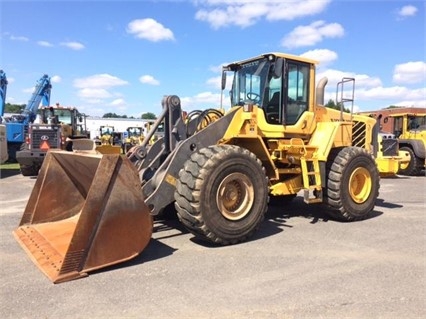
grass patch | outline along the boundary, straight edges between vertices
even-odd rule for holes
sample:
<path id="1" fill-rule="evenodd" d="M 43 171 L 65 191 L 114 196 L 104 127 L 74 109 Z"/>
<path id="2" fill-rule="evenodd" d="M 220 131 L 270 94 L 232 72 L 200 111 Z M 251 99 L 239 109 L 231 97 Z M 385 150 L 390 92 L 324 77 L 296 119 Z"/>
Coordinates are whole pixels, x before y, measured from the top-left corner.
<path id="1" fill-rule="evenodd" d="M 18 169 L 18 170 L 20 169 L 19 164 L 20 163 L 3 163 L 5 164 L 1 164 L 0 167 L 1 170 L 14 170 Z"/>

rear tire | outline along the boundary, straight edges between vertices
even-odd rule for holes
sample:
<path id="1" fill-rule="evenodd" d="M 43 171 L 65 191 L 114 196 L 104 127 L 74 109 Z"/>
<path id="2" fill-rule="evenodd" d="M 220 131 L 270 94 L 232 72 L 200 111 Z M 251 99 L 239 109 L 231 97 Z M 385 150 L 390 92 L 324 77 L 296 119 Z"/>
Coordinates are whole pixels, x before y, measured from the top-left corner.
<path id="1" fill-rule="evenodd" d="M 32 176 L 37 176 L 39 171 L 40 167 L 33 165 L 27 165 L 19 164 L 20 168 L 20 171 L 22 175 L 27 177 Z M 28 144 L 24 143 L 20 145 L 20 151 L 24 151 L 29 149 Z"/>
<path id="2" fill-rule="evenodd" d="M 413 150 L 409 147 L 401 147 L 400 150 L 401 151 L 409 153 L 410 157 L 410 160 L 408 164 L 400 165 L 400 167 L 397 174 L 408 176 L 416 176 L 421 174 L 421 170 L 422 170 L 420 163 L 421 160 L 416 156 Z"/>
<path id="3" fill-rule="evenodd" d="M 26 165 L 20 165 L 20 171 L 22 175 L 27 177 L 30 176 L 37 176 L 39 171 L 39 168 L 37 167 Z"/>
<path id="4" fill-rule="evenodd" d="M 327 167 L 327 183 L 324 192 L 324 199 L 331 209 L 327 213 L 334 218 L 344 221 L 352 221 L 361 220 L 367 218 L 373 210 L 379 193 L 380 181 L 379 172 L 374 159 L 365 149 L 357 147 L 348 147 L 332 152 Z"/>
<path id="5" fill-rule="evenodd" d="M 243 148 L 232 145 L 215 145 L 200 150 L 192 155 L 190 159 L 185 162 L 184 166 L 179 173 L 179 178 L 177 182 L 175 196 L 175 205 L 179 219 L 188 230 L 201 239 L 222 245 L 235 244 L 246 240 L 257 230 L 261 223 L 267 210 L 268 192 L 268 181 L 261 163 L 254 154 Z"/>

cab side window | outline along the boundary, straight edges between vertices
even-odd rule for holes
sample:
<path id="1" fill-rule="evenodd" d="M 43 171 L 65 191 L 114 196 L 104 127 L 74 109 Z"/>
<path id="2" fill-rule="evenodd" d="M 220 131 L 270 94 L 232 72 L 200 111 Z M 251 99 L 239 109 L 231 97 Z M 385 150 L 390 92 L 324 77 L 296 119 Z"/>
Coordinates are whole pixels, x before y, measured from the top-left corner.
<path id="1" fill-rule="evenodd" d="M 289 62 L 288 65 L 287 88 L 287 99 L 285 119 L 286 124 L 295 124 L 303 113 L 308 109 L 309 101 L 309 65 L 301 63 L 297 63 Z"/>
<path id="2" fill-rule="evenodd" d="M 265 106 L 264 106 L 266 117 L 267 122 L 271 124 L 280 124 L 282 117 L 282 109 L 281 84 L 282 78 L 281 77 L 277 78 L 271 78 L 268 85 L 269 91 L 268 89 L 269 94 L 266 97 L 267 102 Z"/>

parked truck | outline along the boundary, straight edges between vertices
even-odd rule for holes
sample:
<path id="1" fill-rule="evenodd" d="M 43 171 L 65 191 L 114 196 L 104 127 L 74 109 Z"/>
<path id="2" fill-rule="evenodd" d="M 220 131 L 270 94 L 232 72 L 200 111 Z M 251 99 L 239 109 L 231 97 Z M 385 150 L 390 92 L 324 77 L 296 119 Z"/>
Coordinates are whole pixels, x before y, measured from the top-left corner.
<path id="1" fill-rule="evenodd" d="M 87 276 L 89 272 L 128 260 L 140 254 L 150 241 L 153 227 L 152 218 L 163 213 L 167 207 L 174 206 L 180 221 L 194 236 L 217 245 L 229 245 L 249 240 L 262 223 L 270 197 L 286 202 L 300 194 L 306 203 L 323 205 L 331 218 L 346 222 L 362 220 L 369 217 L 374 209 L 379 192 L 380 178 L 373 154 L 377 151 L 375 142 L 378 131 L 376 120 L 370 117 L 342 112 L 324 107 L 324 89 L 328 79 L 321 79 L 315 89 L 316 62 L 306 58 L 280 53 L 267 53 L 248 59 L 231 63 L 223 67 L 222 90 L 230 73 L 233 77 L 229 108 L 225 111 L 223 105 L 216 109 L 200 110 L 197 117 L 184 118 L 179 97 L 175 95 L 165 96 L 162 101 L 162 110 L 143 142 L 126 155 L 77 152 L 50 151 L 44 162 L 18 227 L 14 232 L 15 237 L 38 267 L 55 283 L 63 282 Z M 162 122 L 165 134 L 149 147 L 149 142 Z"/>

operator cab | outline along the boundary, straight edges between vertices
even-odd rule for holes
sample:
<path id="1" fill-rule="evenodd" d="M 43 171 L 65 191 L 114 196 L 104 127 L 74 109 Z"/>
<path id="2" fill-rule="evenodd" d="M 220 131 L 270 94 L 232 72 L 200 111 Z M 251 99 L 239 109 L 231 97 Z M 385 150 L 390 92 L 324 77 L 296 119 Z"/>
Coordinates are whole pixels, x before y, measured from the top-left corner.
<path id="1" fill-rule="evenodd" d="M 234 71 L 234 78 L 231 91 L 230 90 L 231 105 L 238 105 L 242 106 L 248 104 L 258 105 L 264 112 L 266 121 L 270 124 L 290 125 L 294 125 L 305 111 L 309 110 L 309 84 L 315 79 L 310 79 L 310 71 L 312 63 L 280 57 L 273 54 L 268 54 L 255 59 L 249 60 L 238 64 L 234 63 L 224 67 L 224 75 L 226 71 Z M 224 88 L 225 80 L 222 80 L 222 87 Z"/>

